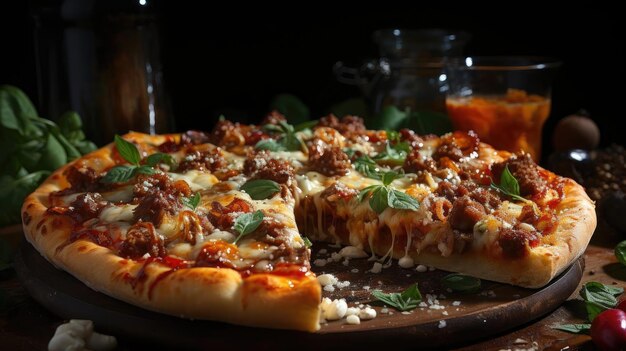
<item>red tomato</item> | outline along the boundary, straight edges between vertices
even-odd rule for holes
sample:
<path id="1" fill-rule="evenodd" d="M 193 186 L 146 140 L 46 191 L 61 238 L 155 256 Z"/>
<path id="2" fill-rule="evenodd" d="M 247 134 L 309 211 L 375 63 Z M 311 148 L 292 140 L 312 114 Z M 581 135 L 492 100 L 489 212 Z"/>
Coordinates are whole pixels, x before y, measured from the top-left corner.
<path id="1" fill-rule="evenodd" d="M 612 351 L 613 350 L 622 350 L 626 349 L 626 312 L 620 309 L 609 309 L 597 315 L 593 322 L 591 328 L 591 334 L 593 341 L 600 350 Z"/>
<path id="2" fill-rule="evenodd" d="M 626 312 L 626 299 L 619 302 L 619 303 L 616 307 L 616 308 L 621 310 L 625 312 Z"/>

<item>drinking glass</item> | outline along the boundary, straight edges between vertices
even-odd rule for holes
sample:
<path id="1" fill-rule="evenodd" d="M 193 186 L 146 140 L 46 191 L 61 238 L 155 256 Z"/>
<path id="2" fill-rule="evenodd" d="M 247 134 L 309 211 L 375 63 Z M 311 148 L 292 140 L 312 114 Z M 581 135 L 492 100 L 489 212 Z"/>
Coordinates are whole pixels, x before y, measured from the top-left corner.
<path id="1" fill-rule="evenodd" d="M 446 69 L 448 88 L 446 99 L 447 112 L 455 129 L 467 131 L 472 130 L 477 133 L 480 139 L 496 148 L 513 152 L 528 152 L 537 163 L 540 159 L 541 151 L 542 128 L 550 113 L 552 83 L 556 69 L 560 66 L 560 61 L 550 58 L 534 57 L 504 56 L 502 57 L 469 57 L 448 62 Z"/>

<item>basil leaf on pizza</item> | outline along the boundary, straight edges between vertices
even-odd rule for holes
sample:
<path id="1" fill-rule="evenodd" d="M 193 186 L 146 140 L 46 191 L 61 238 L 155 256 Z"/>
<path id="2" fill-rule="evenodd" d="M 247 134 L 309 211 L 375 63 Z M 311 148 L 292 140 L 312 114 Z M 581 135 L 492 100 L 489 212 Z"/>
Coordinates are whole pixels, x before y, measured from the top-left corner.
<path id="1" fill-rule="evenodd" d="M 200 203 L 201 197 L 200 193 L 196 192 L 191 196 L 187 198 L 188 197 L 183 197 L 182 200 L 183 204 L 187 207 L 195 211 L 199 204 Z"/>
<path id="2" fill-rule="evenodd" d="M 234 222 L 233 229 L 239 234 L 232 244 L 235 244 L 243 237 L 255 231 L 263 221 L 264 215 L 262 211 L 258 210 L 252 213 L 246 213 L 238 216 Z"/>
<path id="3" fill-rule="evenodd" d="M 120 135 L 115 135 L 114 140 L 115 146 L 121 157 L 125 159 L 128 162 L 133 165 L 138 166 L 140 161 L 141 161 L 141 157 L 139 152 L 136 146 L 132 143 L 123 139 Z"/>
<path id="4" fill-rule="evenodd" d="M 275 194 L 280 191 L 280 185 L 274 181 L 270 180 L 260 179 L 248 181 L 241 186 L 240 190 L 246 192 L 252 199 L 257 200 L 261 200 L 266 199 L 271 197 Z"/>

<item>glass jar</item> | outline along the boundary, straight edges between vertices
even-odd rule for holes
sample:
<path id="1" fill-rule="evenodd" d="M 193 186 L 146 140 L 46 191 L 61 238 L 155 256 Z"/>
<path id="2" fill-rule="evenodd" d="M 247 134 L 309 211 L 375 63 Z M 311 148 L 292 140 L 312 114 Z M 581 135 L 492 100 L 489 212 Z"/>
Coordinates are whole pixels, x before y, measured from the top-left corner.
<path id="1" fill-rule="evenodd" d="M 380 58 L 366 62 L 359 68 L 346 67 L 340 62 L 335 65 L 335 74 L 340 82 L 358 86 L 369 101 L 372 114 L 377 115 L 387 106 L 394 106 L 400 110 L 428 114 L 446 115 L 445 101 L 447 85 L 444 69 L 446 61 L 451 58 L 462 57 L 464 48 L 471 36 L 466 32 L 455 32 L 438 29 L 408 30 L 404 29 L 384 29 L 374 32 L 373 39 L 379 49 Z"/>

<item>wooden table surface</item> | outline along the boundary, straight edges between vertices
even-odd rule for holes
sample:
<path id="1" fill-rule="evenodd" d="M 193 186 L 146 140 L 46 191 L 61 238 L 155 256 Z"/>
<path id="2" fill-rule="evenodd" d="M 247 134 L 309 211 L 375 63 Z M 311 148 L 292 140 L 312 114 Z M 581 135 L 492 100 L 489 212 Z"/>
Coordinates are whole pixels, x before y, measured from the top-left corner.
<path id="1" fill-rule="evenodd" d="M 0 272 L 0 350 L 44 350 L 58 325 L 65 321 L 49 312 L 32 299 L 20 283 L 14 271 L 10 269 Z M 462 345 L 459 350 L 595 350 L 589 336 L 570 334 L 552 329 L 552 325 L 584 322 L 586 314 L 583 303 L 579 298 L 577 289 L 566 302 L 553 312 L 540 319 L 526 324 L 512 331 L 467 345 Z M 600 218 L 598 228 L 585 254 L 585 269 L 581 283 L 592 281 L 619 286 L 626 286 L 626 267 L 618 263 L 612 251 L 616 243 L 626 238 L 612 228 Z M 118 336 L 119 350 L 135 350 L 147 346 Z"/>

